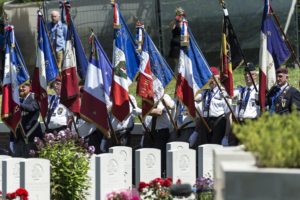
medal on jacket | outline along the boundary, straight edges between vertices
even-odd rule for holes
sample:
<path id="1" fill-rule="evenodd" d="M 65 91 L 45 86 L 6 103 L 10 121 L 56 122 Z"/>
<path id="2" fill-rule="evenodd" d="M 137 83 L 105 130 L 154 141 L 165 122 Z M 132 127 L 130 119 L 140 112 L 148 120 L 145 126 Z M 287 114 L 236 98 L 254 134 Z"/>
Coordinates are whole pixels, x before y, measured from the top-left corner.
<path id="1" fill-rule="evenodd" d="M 281 102 L 283 108 L 284 107 L 286 106 L 286 102 L 287 100 L 283 98 L 282 98 Z"/>

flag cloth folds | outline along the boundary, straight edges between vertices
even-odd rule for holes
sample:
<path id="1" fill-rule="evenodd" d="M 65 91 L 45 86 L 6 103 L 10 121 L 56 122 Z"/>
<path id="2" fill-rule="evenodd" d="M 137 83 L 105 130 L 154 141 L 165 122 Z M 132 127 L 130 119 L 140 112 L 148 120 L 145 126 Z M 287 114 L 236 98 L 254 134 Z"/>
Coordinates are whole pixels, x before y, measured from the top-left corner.
<path id="1" fill-rule="evenodd" d="M 221 43 L 221 81 L 227 92 L 231 97 L 233 96 L 234 88 L 233 74 L 233 70 L 239 66 L 244 62 L 243 55 L 242 51 L 239 45 L 239 43 L 233 29 L 233 27 L 229 18 L 228 12 L 226 8 L 224 8 L 223 26 L 222 30 Z"/>
<path id="2" fill-rule="evenodd" d="M 261 28 L 260 41 L 259 66 L 260 66 L 259 79 L 259 99 L 261 107 L 264 111 L 266 91 L 274 85 L 276 81 L 276 71 L 280 66 L 282 64 L 290 57 L 291 53 L 282 37 L 278 26 L 275 24 L 274 19 L 271 13 L 271 6 L 269 0 L 265 0 L 265 4 Z"/>
<path id="3" fill-rule="evenodd" d="M 89 63 L 87 58 L 81 41 L 79 36 L 77 32 L 72 18 L 70 14 L 71 9 L 71 5 L 69 1 L 63 1 L 65 2 L 60 1 L 61 15 L 61 19 L 62 23 L 66 23 L 70 26 L 68 26 L 68 32 L 70 29 L 71 33 L 71 37 L 73 42 L 73 47 L 74 45 L 76 59 L 77 69 L 78 74 L 82 80 L 84 80 L 86 75 L 87 68 Z"/>
<path id="4" fill-rule="evenodd" d="M 82 117 L 95 124 L 104 134 L 108 134 L 109 127 L 108 118 L 108 108 L 111 103 L 109 98 L 112 80 L 112 65 L 103 49 L 93 33 L 90 39 L 92 45 L 92 49 L 90 57 L 90 62 L 87 71 L 85 83 L 82 98 L 81 108 L 80 112 Z"/>
<path id="5" fill-rule="evenodd" d="M 146 31 L 144 31 L 144 39 L 142 51 L 141 55 L 140 68 L 140 73 L 138 78 L 137 87 L 137 95 L 142 96 L 142 116 L 145 117 L 164 95 L 164 89 L 169 83 L 173 79 L 173 74 L 170 68 L 167 63 L 161 55 L 155 45 Z"/>
<path id="6" fill-rule="evenodd" d="M 61 75 L 62 75 L 62 79 L 61 96 L 60 95 L 61 103 L 64 105 L 71 111 L 75 113 L 79 114 L 80 110 L 80 94 L 78 84 L 78 80 L 76 63 L 76 59 L 74 46 L 72 38 L 73 33 L 71 27 L 71 23 L 72 21 L 70 15 L 70 6 L 63 6 L 66 10 L 66 16 L 68 27 L 67 37 L 66 42 L 65 53 L 62 70 Z"/>
<path id="7" fill-rule="evenodd" d="M 114 11 L 114 31 L 113 54 L 113 77 L 111 94 L 112 102 L 112 113 L 119 121 L 123 121 L 129 114 L 130 109 L 129 100 L 128 88 L 135 76 L 138 70 L 139 64 L 139 60 L 135 48 L 134 40 L 132 34 L 131 34 L 119 9 L 118 4 L 114 3 L 113 5 Z"/>
<path id="8" fill-rule="evenodd" d="M 37 43 L 36 62 L 36 66 L 34 70 L 34 74 L 32 84 L 32 90 L 35 94 L 35 97 L 39 104 L 42 117 L 45 119 L 48 108 L 47 85 L 50 82 L 54 80 L 58 75 L 58 71 L 57 64 L 55 58 L 51 49 L 50 41 L 45 28 L 43 17 L 39 10 L 38 15 L 38 32 Z"/>
<path id="9" fill-rule="evenodd" d="M 27 70 L 21 53 L 16 41 L 14 33 L 14 26 L 5 26 L 5 60 L 3 81 L 2 92 L 2 101 L 1 118 L 4 123 L 15 133 L 19 123 L 20 123 L 21 117 L 20 103 L 19 94 L 19 85 L 29 80 L 29 75 Z"/>
<path id="10" fill-rule="evenodd" d="M 189 30 L 189 46 L 185 47 L 181 47 L 179 59 L 178 73 L 176 86 L 175 95 L 188 109 L 189 112 L 192 117 L 196 117 L 194 97 L 199 90 L 206 84 L 207 84 L 212 75 L 207 62 L 203 55 L 194 38 L 190 29 Z"/>

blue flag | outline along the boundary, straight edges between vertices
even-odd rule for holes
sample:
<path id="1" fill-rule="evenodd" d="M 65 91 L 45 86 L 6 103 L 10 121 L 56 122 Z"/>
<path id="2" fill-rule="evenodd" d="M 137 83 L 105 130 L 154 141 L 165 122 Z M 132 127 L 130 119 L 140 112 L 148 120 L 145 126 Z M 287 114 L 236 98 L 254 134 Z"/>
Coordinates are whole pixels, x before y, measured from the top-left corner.
<path id="1" fill-rule="evenodd" d="M 147 39 L 148 47 L 148 51 L 150 59 L 151 66 L 151 70 L 154 75 L 159 79 L 162 84 L 163 87 L 165 88 L 173 78 L 173 73 L 168 64 L 162 56 L 151 39 L 147 32 L 145 32 L 145 42 Z"/>
<path id="2" fill-rule="evenodd" d="M 127 76 L 131 79 L 129 80 L 133 80 L 135 76 L 138 71 L 139 65 L 139 60 L 138 55 L 135 49 L 135 45 L 134 38 L 127 25 L 120 11 L 118 5 L 119 21 L 120 25 L 121 25 L 120 29 L 115 29 L 115 39 L 116 47 L 117 47 L 123 51 L 125 55 L 126 64 L 126 68 Z M 120 37 L 117 36 L 120 35 Z"/>
<path id="3" fill-rule="evenodd" d="M 45 63 L 46 77 L 47 82 L 50 82 L 54 80 L 58 75 L 58 69 L 56 61 L 54 56 L 52 50 L 49 38 L 44 24 L 44 20 L 41 15 L 40 17 L 39 15 L 39 21 L 38 19 L 39 24 L 38 31 L 38 50 L 36 51 L 40 51 L 43 55 Z"/>
<path id="4" fill-rule="evenodd" d="M 81 79 L 85 80 L 86 73 L 88 65 L 88 60 L 85 53 L 83 46 L 76 30 L 72 19 L 71 18 L 70 25 L 72 34 L 74 45 L 76 56 L 76 60 L 78 73 Z"/>
<path id="5" fill-rule="evenodd" d="M 14 27 L 12 26 L 6 26 L 5 31 L 6 29 L 5 36 L 6 34 L 5 38 L 8 44 L 9 42 L 10 44 L 10 46 L 13 47 L 10 51 L 11 51 L 11 61 L 16 67 L 17 76 L 17 80 L 19 85 L 23 83 L 24 83 L 30 79 L 30 77 L 24 60 L 19 47 L 16 39 L 14 33 Z"/>

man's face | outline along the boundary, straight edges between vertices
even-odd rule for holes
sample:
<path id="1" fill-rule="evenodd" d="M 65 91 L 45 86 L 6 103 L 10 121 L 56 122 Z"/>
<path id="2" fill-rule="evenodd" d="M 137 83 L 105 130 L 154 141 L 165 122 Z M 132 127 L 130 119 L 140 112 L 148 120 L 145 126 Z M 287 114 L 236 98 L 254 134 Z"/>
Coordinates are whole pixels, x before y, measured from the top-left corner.
<path id="1" fill-rule="evenodd" d="M 22 98 L 24 98 L 29 94 L 30 90 L 30 86 L 28 85 L 21 85 L 19 88 L 19 96 Z"/>
<path id="2" fill-rule="evenodd" d="M 277 74 L 276 75 L 276 81 L 279 86 L 282 86 L 287 83 L 288 79 L 288 75 L 283 73 L 279 73 Z"/>
<path id="3" fill-rule="evenodd" d="M 61 93 L 61 82 L 59 81 L 55 81 L 53 84 L 53 89 L 57 95 L 60 95 Z"/>
<path id="4" fill-rule="evenodd" d="M 55 12 L 53 12 L 52 14 L 51 12 L 51 17 L 52 23 L 56 24 L 56 22 L 57 24 L 60 19 L 59 13 Z"/>
<path id="5" fill-rule="evenodd" d="M 256 82 L 257 76 L 257 75 L 256 71 L 251 71 L 249 72 L 245 72 L 244 74 L 245 82 L 247 86 L 251 86 L 253 84 L 251 78 L 252 75 L 252 77 L 254 82 Z M 251 73 L 251 76 L 250 75 Z"/>

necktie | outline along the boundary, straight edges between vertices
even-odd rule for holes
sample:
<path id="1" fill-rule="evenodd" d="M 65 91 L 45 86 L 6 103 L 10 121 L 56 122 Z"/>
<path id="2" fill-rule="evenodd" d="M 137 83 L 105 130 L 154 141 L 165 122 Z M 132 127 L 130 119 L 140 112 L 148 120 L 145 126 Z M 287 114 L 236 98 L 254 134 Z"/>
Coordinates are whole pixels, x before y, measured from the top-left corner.
<path id="1" fill-rule="evenodd" d="M 242 104 L 242 109 L 246 109 L 248 102 L 250 97 L 251 89 L 249 86 L 247 89 L 247 92 L 244 100 Z"/>
<path id="2" fill-rule="evenodd" d="M 179 104 L 179 109 L 178 120 L 181 125 L 182 125 L 183 121 L 183 116 L 184 106 L 181 104 Z"/>
<path id="3" fill-rule="evenodd" d="M 275 112 L 275 102 L 277 98 L 280 94 L 281 89 L 280 88 L 279 86 L 275 86 L 274 90 L 274 94 L 271 98 L 271 106 L 270 111 L 271 113 Z"/>
<path id="4" fill-rule="evenodd" d="M 210 103 L 212 99 L 212 95 L 213 91 L 211 90 L 209 90 L 207 95 L 206 106 L 205 104 L 206 108 L 207 112 L 208 111 L 210 106 Z"/>
<path id="5" fill-rule="evenodd" d="M 59 97 L 56 95 L 52 96 L 52 97 L 50 101 L 50 108 L 47 115 L 47 124 L 49 124 L 51 117 L 54 111 L 58 105 L 58 103 Z"/>

